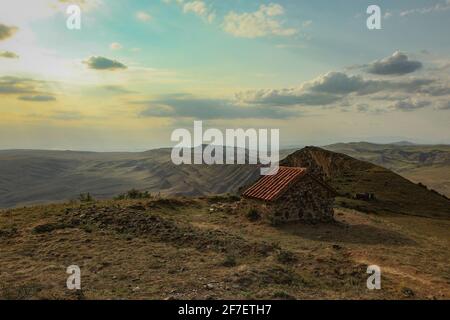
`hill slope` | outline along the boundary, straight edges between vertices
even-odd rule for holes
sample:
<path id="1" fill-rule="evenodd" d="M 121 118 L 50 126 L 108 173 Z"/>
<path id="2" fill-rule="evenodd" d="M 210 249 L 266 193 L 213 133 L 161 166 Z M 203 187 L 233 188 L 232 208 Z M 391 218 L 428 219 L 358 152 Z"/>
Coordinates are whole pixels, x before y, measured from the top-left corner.
<path id="1" fill-rule="evenodd" d="M 74 199 L 81 193 L 89 192 L 99 199 L 111 198 L 130 189 L 135 188 L 155 193 L 195 196 L 237 192 L 239 188 L 252 182 L 259 176 L 259 169 L 252 165 L 187 165 L 175 166 L 170 159 L 170 149 L 160 149 L 139 153 L 104 153 L 57 151 L 0 151 L 0 207 L 10 207 L 22 204 L 45 203 Z M 368 211 L 382 211 L 429 216 L 448 216 L 450 208 L 448 200 L 415 184 L 384 168 L 340 154 L 318 148 L 309 147 L 293 153 L 284 160 L 281 164 L 312 167 L 320 170 L 339 193 L 348 198 L 357 193 L 372 192 L 376 194 L 378 200 L 374 202 L 357 201 L 350 199 L 345 200 L 347 204 Z"/>
<path id="2" fill-rule="evenodd" d="M 391 144 L 375 144 L 363 142 L 355 143 L 341 143 L 323 147 L 328 150 L 346 154 L 357 159 L 367 161 L 381 166 L 391 170 L 416 183 L 420 182 L 450 197 L 450 145 L 417 145 L 402 142 Z"/>
<path id="3" fill-rule="evenodd" d="M 370 212 L 379 211 L 431 217 L 450 217 L 450 200 L 440 195 L 410 181 L 391 171 L 371 163 L 355 159 L 349 156 L 314 147 L 307 147 L 290 155 L 281 162 L 282 165 L 291 166 L 305 166 L 310 168 L 315 174 L 320 176 L 336 189 L 341 196 L 348 199 L 342 200 L 347 206 Z M 361 201 L 352 199 L 356 193 L 374 193 L 377 198 L 373 201 Z"/>
<path id="4" fill-rule="evenodd" d="M 46 203 L 74 199 L 81 193 L 91 192 L 98 199 L 110 198 L 133 188 L 144 190 L 154 193 L 177 195 L 194 195 L 217 194 L 237 191 L 241 185 L 253 180 L 259 175 L 259 171 L 255 166 L 249 165 L 183 165 L 177 166 L 173 164 L 170 157 L 171 149 L 159 149 L 140 153 L 104 153 L 61 151 L 0 151 L 0 207 L 8 207 L 24 204 Z"/>

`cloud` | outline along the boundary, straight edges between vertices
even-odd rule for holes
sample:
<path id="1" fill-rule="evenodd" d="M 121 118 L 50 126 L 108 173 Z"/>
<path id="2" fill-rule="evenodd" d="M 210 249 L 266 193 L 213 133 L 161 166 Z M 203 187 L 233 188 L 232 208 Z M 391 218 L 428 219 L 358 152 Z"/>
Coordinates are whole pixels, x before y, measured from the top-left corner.
<path id="1" fill-rule="evenodd" d="M 123 48 L 123 47 L 120 43 L 114 42 L 110 44 L 110 49 L 115 50 L 119 50 Z"/>
<path id="2" fill-rule="evenodd" d="M 107 85 L 100 87 L 100 88 L 107 91 L 111 93 L 118 94 L 127 94 L 134 93 L 134 91 L 129 90 L 121 86 L 115 85 Z"/>
<path id="3" fill-rule="evenodd" d="M 5 40 L 11 37 L 17 32 L 18 28 L 16 27 L 8 26 L 0 23 L 0 41 Z"/>
<path id="4" fill-rule="evenodd" d="M 183 12 L 186 13 L 193 13 L 203 18 L 210 23 L 215 19 L 215 13 L 209 10 L 204 1 L 197 0 L 195 1 L 190 1 L 183 4 Z"/>
<path id="5" fill-rule="evenodd" d="M 437 84 L 437 85 L 430 86 L 422 88 L 419 91 L 420 93 L 425 94 L 431 96 L 439 96 L 450 95 L 450 86 L 441 84 Z"/>
<path id="6" fill-rule="evenodd" d="M 34 80 L 26 78 L 15 77 L 11 76 L 4 76 L 0 78 L 0 94 L 31 94 L 36 92 L 36 84 Z"/>
<path id="7" fill-rule="evenodd" d="M 101 0 L 58 0 L 58 2 L 67 5 L 76 4 L 76 5 L 80 6 L 83 11 L 92 11 L 90 10 L 96 9 L 102 5 L 103 5 L 103 1 Z M 65 7 L 62 9 L 66 9 L 66 6 Z"/>
<path id="8" fill-rule="evenodd" d="M 300 88 L 301 89 L 291 88 L 285 89 L 266 89 L 253 91 L 241 92 L 236 94 L 236 99 L 242 103 L 271 106 L 277 106 L 281 107 L 286 106 L 302 105 L 313 106 L 326 105 L 331 104 L 341 99 L 341 97 L 339 96 L 322 93 L 316 93 L 306 92 Z"/>
<path id="9" fill-rule="evenodd" d="M 317 78 L 311 82 L 306 85 L 310 90 L 315 91 L 336 94 L 346 94 L 354 92 L 360 92 L 365 89 L 370 85 L 370 81 L 366 81 L 360 76 L 348 76 L 347 74 L 340 72 L 330 72 L 326 74 Z"/>
<path id="10" fill-rule="evenodd" d="M 421 109 L 428 106 L 432 104 L 432 102 L 427 100 L 408 99 L 406 100 L 399 101 L 392 105 L 391 107 L 396 110 L 403 111 L 413 111 L 417 109 Z"/>
<path id="11" fill-rule="evenodd" d="M 240 106 L 235 101 L 215 99 L 204 99 L 182 96 L 170 96 L 166 99 L 136 102 L 138 104 L 143 104 L 148 106 L 138 114 L 142 117 L 176 117 L 202 119 L 240 119 L 244 118 L 267 119 L 284 119 L 298 116 L 298 112 L 284 109 L 259 107 L 255 106 L 249 107 Z"/>
<path id="12" fill-rule="evenodd" d="M 18 99 L 24 101 L 32 101 L 36 102 L 51 101 L 56 100 L 52 94 L 47 93 L 48 86 L 47 82 L 28 78 L 9 76 L 0 77 L 0 95 L 7 95 L 18 96 Z"/>
<path id="13" fill-rule="evenodd" d="M 142 11 L 138 11 L 136 14 L 136 18 L 141 21 L 143 22 L 147 22 L 151 20 L 152 18 L 152 16 L 146 12 Z"/>
<path id="14" fill-rule="evenodd" d="M 403 11 L 400 14 L 400 16 L 404 17 L 415 14 L 427 14 L 435 12 L 443 12 L 449 10 L 450 10 L 450 0 L 444 0 L 446 1 L 441 1 L 432 6 L 428 7 L 412 9 Z"/>
<path id="15" fill-rule="evenodd" d="M 74 111 L 54 111 L 50 116 L 50 118 L 58 120 L 68 121 L 79 120 L 83 118 L 82 114 L 78 112 Z"/>
<path id="16" fill-rule="evenodd" d="M 304 83 L 297 87 L 292 88 L 274 89 L 265 89 L 236 93 L 236 99 L 243 104 L 285 107 L 301 105 L 302 106 L 324 106 L 333 104 L 348 97 L 369 96 L 379 93 L 395 92 L 396 96 L 402 93 L 420 93 L 435 82 L 433 79 L 410 79 L 402 81 L 372 80 L 365 80 L 362 76 L 356 75 L 348 75 L 342 72 L 329 72 L 310 81 Z"/>
<path id="17" fill-rule="evenodd" d="M 92 56 L 87 60 L 82 63 L 84 63 L 89 67 L 87 68 L 98 70 L 111 70 L 111 71 L 123 69 L 127 69 L 127 66 L 115 60 L 112 60 L 104 57 L 98 56 Z"/>
<path id="18" fill-rule="evenodd" d="M 438 107 L 439 110 L 450 110 L 450 100 L 446 100 L 448 101 L 441 102 Z"/>
<path id="19" fill-rule="evenodd" d="M 304 84 L 304 87 L 315 92 L 321 92 L 344 95 L 354 93 L 358 95 L 368 95 L 383 91 L 393 91 L 416 92 L 435 82 L 433 79 L 426 79 L 416 78 L 400 81 L 376 80 L 365 80 L 361 75 L 348 75 L 342 72 L 330 72 Z"/>
<path id="20" fill-rule="evenodd" d="M 224 31 L 236 37 L 251 38 L 263 37 L 272 35 L 275 36 L 291 36 L 297 34 L 298 30 L 291 28 L 285 28 L 282 23 L 276 18 L 284 14 L 284 9 L 280 4 L 271 3 L 268 5 L 261 5 L 257 11 L 249 13 L 241 13 L 241 14 L 231 11 L 225 16 L 223 26 Z"/>
<path id="21" fill-rule="evenodd" d="M 49 95 L 27 95 L 23 96 L 20 96 L 18 99 L 20 100 L 32 102 L 45 102 L 54 101 L 57 99 L 53 96 Z"/>
<path id="22" fill-rule="evenodd" d="M 383 75 L 402 75 L 414 72 L 422 68 L 422 63 L 418 61 L 410 61 L 407 55 L 401 52 L 397 51 L 392 56 L 370 63 L 367 67 L 366 71 L 372 74 Z"/>
<path id="23" fill-rule="evenodd" d="M 16 53 L 8 51 L 1 51 L 0 53 L 0 57 L 5 58 L 16 59 L 20 58 L 19 57 Z"/>

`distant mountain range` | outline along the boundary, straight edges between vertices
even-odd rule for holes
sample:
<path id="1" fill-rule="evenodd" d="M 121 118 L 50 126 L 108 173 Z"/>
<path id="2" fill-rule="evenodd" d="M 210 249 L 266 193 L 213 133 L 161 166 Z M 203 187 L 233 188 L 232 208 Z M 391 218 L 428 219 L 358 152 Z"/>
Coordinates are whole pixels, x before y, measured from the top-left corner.
<path id="1" fill-rule="evenodd" d="M 171 149 L 156 149 L 145 152 L 133 153 L 106 153 L 62 151 L 16 150 L 0 150 L 0 207 L 10 207 L 22 205 L 65 201 L 77 198 L 79 194 L 89 192 L 96 198 L 110 198 L 133 188 L 156 193 L 176 195 L 205 195 L 237 192 L 241 187 L 250 183 L 259 177 L 259 169 L 253 165 L 174 165 L 170 159 Z M 428 186 L 448 195 L 450 190 L 450 146 L 380 145 L 365 143 L 332 144 L 325 149 L 346 154 L 354 158 L 336 162 L 329 176 L 337 179 L 331 182 L 341 192 L 346 193 L 371 191 L 364 179 L 374 171 L 383 171 L 387 180 L 401 178 L 387 170 L 378 167 L 374 168 L 369 162 L 392 170 L 415 182 L 422 182 Z M 376 191 L 381 194 L 405 193 L 413 183 L 408 184 L 388 185 L 385 191 Z M 283 158 L 295 152 L 310 152 L 310 148 L 299 150 L 283 150 L 280 156 Z M 353 173 L 365 178 L 353 182 L 351 187 L 346 181 Z M 414 196 L 406 194 L 403 202 L 413 201 L 417 195 L 414 191 Z M 335 162 L 334 152 L 330 152 L 326 161 Z M 441 201 L 442 196 L 438 196 L 433 200 L 424 198 L 420 201 Z M 335 175 L 344 169 L 345 175 Z M 359 171 L 352 171 L 352 168 L 360 168 Z M 317 148 L 316 153 L 324 152 Z"/>

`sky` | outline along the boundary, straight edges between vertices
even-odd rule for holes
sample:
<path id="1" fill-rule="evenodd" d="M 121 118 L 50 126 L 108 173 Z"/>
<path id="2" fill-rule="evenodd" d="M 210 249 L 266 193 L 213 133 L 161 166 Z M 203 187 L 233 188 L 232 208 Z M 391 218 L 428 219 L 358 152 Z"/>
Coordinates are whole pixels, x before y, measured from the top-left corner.
<path id="1" fill-rule="evenodd" d="M 192 129 L 194 120 L 203 120 L 205 128 L 275 128 L 280 130 L 281 146 L 322 145 L 338 142 L 363 141 L 383 143 L 405 140 L 421 143 L 450 143 L 450 0 L 345 1 L 259 0 L 0 0 L 0 149 L 45 149 L 107 151 L 138 151 L 174 145 L 170 140 L 172 131 L 179 128 Z M 377 4 L 381 10 L 381 30 L 367 29 L 367 6 Z M 81 9 L 81 29 L 67 28 L 67 7 L 76 3 Z"/>

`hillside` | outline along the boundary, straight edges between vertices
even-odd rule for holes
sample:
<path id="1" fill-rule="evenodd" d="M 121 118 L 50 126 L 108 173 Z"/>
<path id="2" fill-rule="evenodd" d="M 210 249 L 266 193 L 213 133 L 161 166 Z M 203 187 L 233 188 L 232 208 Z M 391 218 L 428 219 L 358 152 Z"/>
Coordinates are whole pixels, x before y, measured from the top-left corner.
<path id="1" fill-rule="evenodd" d="M 122 200 L 72 201 L 66 203 L 0 210 L 0 299 L 405 299 L 449 299 L 449 255 L 450 201 L 382 167 L 341 154 L 314 147 L 307 147 L 288 156 L 281 165 L 306 166 L 333 186 L 339 193 L 335 209 L 335 222 L 327 224 L 311 224 L 301 223 L 273 226 L 263 221 L 250 219 L 244 209 L 240 209 L 237 196 L 171 197 L 159 195 L 137 200 Z M 159 181 L 167 181 L 164 190 L 213 192 L 229 186 L 218 179 L 226 180 L 234 188 L 253 179 L 258 172 L 251 166 L 229 166 L 232 170 L 225 166 L 183 166 L 174 168 L 165 162 L 168 150 L 135 154 L 104 154 L 30 151 L 26 156 L 21 152 L 2 157 L 10 167 L 19 172 L 17 188 L 53 192 L 57 192 L 52 179 L 67 192 L 72 188 L 106 187 L 105 193 L 127 187 L 123 179 L 130 176 L 126 183 L 153 183 L 156 189 Z M 74 263 L 82 269 L 82 291 L 75 292 L 65 289 L 66 268 Z M 382 290 L 368 291 L 366 285 L 367 265 L 380 265 L 382 272 Z M 353 194 L 373 191 L 377 200 L 365 201 L 353 199 Z M 105 176 L 118 178 L 113 185 Z M 181 184 L 175 179 L 186 179 L 186 184 Z M 76 167 L 80 174 L 73 174 Z"/>
<path id="2" fill-rule="evenodd" d="M 450 299 L 448 241 L 449 220 L 388 215 L 375 216 L 344 208 L 336 208 L 336 223 L 320 225 L 297 224 L 274 227 L 260 221 L 252 222 L 236 206 L 234 198 L 159 198 L 147 200 L 130 200 L 52 205 L 0 211 L 0 270 L 0 299 L 435 299 Z M 369 291 L 366 287 L 367 265 L 378 264 L 382 269 L 382 290 Z M 74 264 L 81 268 L 81 293 L 66 290 L 66 267 Z"/>
<path id="3" fill-rule="evenodd" d="M 439 194 L 428 190 L 424 187 L 414 183 L 389 170 L 365 161 L 358 160 L 346 155 L 314 147 L 307 147 L 290 155 L 281 162 L 282 165 L 291 166 L 305 166 L 310 168 L 315 174 L 323 177 L 341 196 L 339 200 L 343 205 L 367 212 L 391 212 L 391 213 L 433 217 L 450 217 L 450 200 Z M 372 201 L 366 201 L 351 199 L 358 193 L 374 193 L 377 199 Z"/>
<path id="4" fill-rule="evenodd" d="M 76 199 L 80 193 L 90 192 L 95 198 L 104 199 L 111 198 L 132 188 L 158 193 L 176 195 L 195 195 L 218 194 L 237 191 L 240 186 L 258 177 L 259 171 L 255 166 L 247 165 L 218 165 L 214 166 L 200 165 L 183 165 L 177 166 L 172 163 L 170 157 L 171 149 L 159 149 L 138 153 L 99 153 L 91 152 L 14 150 L 8 151 L 0 151 L 0 207 L 9 207 L 28 204 L 47 203 Z"/>
<path id="5" fill-rule="evenodd" d="M 420 182 L 437 191 L 450 197 L 450 145 L 417 145 L 405 142 L 389 144 L 375 144 L 362 142 L 356 143 L 341 143 L 323 147 L 328 150 L 346 154 L 354 158 L 370 162 L 391 170 L 416 183 Z"/>
<path id="6" fill-rule="evenodd" d="M 255 180 L 259 174 L 259 170 L 253 165 L 187 165 L 175 166 L 170 160 L 170 149 L 159 149 L 140 153 L 105 153 L 58 151 L 0 151 L 0 207 L 9 207 L 28 204 L 59 202 L 76 199 L 79 194 L 89 192 L 97 199 L 108 199 L 133 188 L 144 190 L 157 194 L 195 196 L 238 192 L 241 187 Z M 337 153 L 309 147 L 295 152 L 288 156 L 282 164 L 315 167 L 319 166 L 333 185 L 345 199 L 338 199 L 353 208 L 369 211 L 380 211 L 429 216 L 448 216 L 450 207 L 446 199 L 415 184 L 384 168 Z M 350 199 L 355 193 L 372 192 L 376 194 L 377 201 L 369 202 Z M 379 149 L 384 147 L 368 145 L 373 149 Z"/>

